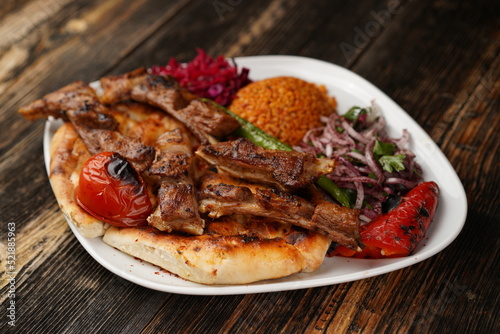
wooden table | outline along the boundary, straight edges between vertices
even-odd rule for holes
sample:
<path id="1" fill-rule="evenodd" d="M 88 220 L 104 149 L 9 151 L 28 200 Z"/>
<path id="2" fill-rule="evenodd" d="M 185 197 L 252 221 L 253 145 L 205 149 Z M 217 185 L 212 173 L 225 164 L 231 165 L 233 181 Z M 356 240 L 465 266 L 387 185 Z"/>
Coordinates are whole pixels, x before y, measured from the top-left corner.
<path id="1" fill-rule="evenodd" d="M 498 1 L 346 1 L 257 0 L 171 1 L 139 0 L 134 1 L 2 0 L 0 7 L 0 163 L 1 261 L 2 279 L 0 332 L 39 333 L 321 333 L 500 333 L 498 276 L 499 220 L 499 100 L 500 38 Z M 371 81 L 399 104 L 429 133 L 454 166 L 467 192 L 469 206 L 466 224 L 458 238 L 441 253 L 414 266 L 376 277 L 338 285 L 273 293 L 226 296 L 193 296 L 157 292 L 126 281 L 103 268 L 84 250 L 70 230 L 59 209 L 46 176 L 42 148 L 43 121 L 29 122 L 16 113 L 19 107 L 75 80 L 92 81 L 104 75 L 122 73 L 138 67 L 165 63 L 171 57 L 189 61 L 194 55 L 197 46 L 214 55 L 239 56 L 276 54 L 297 55 L 320 59 L 346 67 Z M 15 274 L 12 282 L 7 263 L 15 251 Z M 15 232 L 15 244 L 8 244 L 9 229 Z M 15 303 L 15 312 L 8 311 L 13 299 Z"/>

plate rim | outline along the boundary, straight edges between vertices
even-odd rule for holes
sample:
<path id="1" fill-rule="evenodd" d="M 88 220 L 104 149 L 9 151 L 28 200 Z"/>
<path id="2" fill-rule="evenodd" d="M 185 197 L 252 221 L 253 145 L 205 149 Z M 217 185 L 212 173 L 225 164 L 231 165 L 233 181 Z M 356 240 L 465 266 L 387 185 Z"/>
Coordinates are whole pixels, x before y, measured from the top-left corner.
<path id="1" fill-rule="evenodd" d="M 378 265 L 361 273 L 357 272 L 321 278 L 301 278 L 300 275 L 307 276 L 308 274 L 296 274 L 279 279 L 256 282 L 251 284 L 233 285 L 207 285 L 189 282 L 189 286 L 167 284 L 148 280 L 133 274 L 129 274 L 115 264 L 110 263 L 99 254 L 95 250 L 86 238 L 82 236 L 70 219 L 65 216 L 67 222 L 76 238 L 88 253 L 101 265 L 113 273 L 127 280 L 144 287 L 159 291 L 187 295 L 230 295 L 262 293 L 293 290 L 339 284 L 381 275 L 402 269 L 416 264 L 437 254 L 450 245 L 460 233 L 465 223 L 467 215 L 467 197 L 461 181 L 452 165 L 438 146 L 415 120 L 393 100 L 377 87 L 359 75 L 341 66 L 322 60 L 300 56 L 284 55 L 259 55 L 244 57 L 235 57 L 234 59 L 239 68 L 246 67 L 252 70 L 251 66 L 261 66 L 260 63 L 264 62 L 266 67 L 274 64 L 277 69 L 299 63 L 308 68 L 304 71 L 311 71 L 311 67 L 317 69 L 326 69 L 326 73 L 332 71 L 347 80 L 354 86 L 359 85 L 376 93 L 378 99 L 383 99 L 383 104 L 395 109 L 397 114 L 414 127 L 418 128 L 421 136 L 429 140 L 429 144 L 446 168 L 454 172 L 449 176 L 456 187 L 456 198 L 458 206 L 461 210 L 457 214 L 460 219 L 456 227 L 446 240 L 441 241 L 438 246 L 431 252 L 417 253 L 405 258 L 372 260 L 354 259 L 347 260 L 347 262 L 366 261 L 383 261 L 384 265 Z M 43 140 L 44 157 L 47 171 L 49 174 L 50 154 L 50 141 L 53 133 L 58 127 L 59 120 L 49 119 L 45 125 Z M 335 259 L 326 257 L 322 267 L 330 259 Z M 101 243 L 110 247 L 102 241 L 102 237 L 99 237 Z M 387 124 L 392 123 L 387 118 Z M 121 253 L 126 256 L 134 258 L 126 254 Z M 178 277 L 178 280 L 186 281 Z"/>

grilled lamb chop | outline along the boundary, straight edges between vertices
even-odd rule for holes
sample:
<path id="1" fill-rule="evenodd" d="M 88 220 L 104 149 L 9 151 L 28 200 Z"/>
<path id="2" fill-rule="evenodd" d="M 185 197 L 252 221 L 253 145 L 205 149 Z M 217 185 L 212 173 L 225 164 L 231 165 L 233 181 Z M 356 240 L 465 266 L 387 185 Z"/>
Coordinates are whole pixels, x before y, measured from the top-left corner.
<path id="1" fill-rule="evenodd" d="M 195 153 L 209 163 L 216 166 L 220 169 L 236 177 L 240 177 L 252 182 L 261 183 L 274 186 L 282 190 L 292 191 L 309 186 L 322 175 L 332 172 L 334 165 L 334 160 L 323 158 L 316 158 L 311 154 L 289 151 L 268 150 L 255 145 L 246 139 L 241 138 L 233 141 L 222 142 L 214 145 L 201 146 Z"/>
<path id="2" fill-rule="evenodd" d="M 343 207 L 335 203 L 325 201 L 315 207 L 314 214 L 311 221 L 312 226 L 315 226 L 317 231 L 326 235 L 332 240 L 351 249 L 358 251 L 361 251 L 364 246 L 361 240 L 359 229 L 360 224 L 359 215 L 359 210 Z"/>
<path id="3" fill-rule="evenodd" d="M 149 170 L 150 174 L 173 178 L 176 179 L 188 179 L 191 172 L 193 155 L 188 136 L 179 128 L 163 133 L 157 140 L 156 145 L 156 154 L 155 159 Z"/>
<path id="4" fill-rule="evenodd" d="M 192 99 L 198 98 L 197 96 L 184 89 L 172 76 L 149 75 L 145 68 L 140 68 L 122 75 L 104 77 L 100 79 L 102 94 L 100 97 L 101 102 L 107 104 L 113 104 L 128 100 L 136 100 L 135 96 L 140 100 L 145 100 L 152 99 L 156 100 L 156 104 L 161 104 L 166 109 L 176 110 L 186 107 Z"/>
<path id="5" fill-rule="evenodd" d="M 199 210 L 203 213 L 207 213 L 210 218 L 218 218 L 226 215 L 251 213 L 252 214 L 256 211 L 261 211 L 256 202 L 251 187 L 256 192 L 256 186 L 240 179 L 233 178 L 227 174 L 208 171 L 200 178 L 199 194 L 198 192 L 199 202 Z M 261 215 L 267 213 L 263 212 Z"/>
<path id="6" fill-rule="evenodd" d="M 156 146 L 156 155 L 155 160 L 149 170 L 150 174 L 160 176 L 162 180 L 158 195 L 159 199 L 159 204 L 156 210 L 148 219 L 150 225 L 160 230 L 169 232 L 176 231 L 197 235 L 203 234 L 204 225 L 204 221 L 200 218 L 198 210 L 198 203 L 195 196 L 195 190 L 192 178 L 192 162 L 193 158 L 192 149 L 187 136 L 181 129 L 178 128 L 165 133 L 158 138 Z"/>
<path id="7" fill-rule="evenodd" d="M 93 154 L 105 151 L 116 152 L 128 159 L 137 171 L 141 172 L 147 168 L 153 160 L 154 154 L 153 148 L 143 144 L 137 139 L 126 136 L 118 132 L 118 123 L 109 112 L 108 108 L 101 103 L 92 88 L 86 83 L 78 81 L 49 94 L 25 107 L 21 108 L 19 112 L 28 119 L 32 120 L 51 116 L 70 121 L 89 150 Z"/>
<path id="8" fill-rule="evenodd" d="M 76 81 L 54 92 L 47 94 L 42 98 L 33 102 L 26 106 L 20 108 L 19 113 L 27 119 L 32 121 L 43 118 L 47 118 L 51 116 L 68 120 L 66 111 L 71 110 L 76 111 L 80 110 L 94 113 L 99 115 L 107 113 L 106 107 L 100 104 L 98 99 L 93 89 L 86 83 L 82 81 Z M 117 124 L 112 122 L 112 120 L 108 120 L 109 122 L 105 127 L 111 130 L 116 129 Z"/>
<path id="9" fill-rule="evenodd" d="M 90 129 L 78 124 L 78 120 L 71 117 L 70 118 L 77 132 L 82 139 L 91 154 L 96 154 L 100 152 L 115 152 L 126 158 L 138 172 L 142 172 L 148 168 L 152 161 L 154 156 L 154 150 L 151 146 L 146 146 L 137 139 L 126 136 L 116 131 L 104 129 Z"/>
<path id="10" fill-rule="evenodd" d="M 216 142 L 216 138 L 220 138 L 224 137 L 238 129 L 240 125 L 236 120 L 210 103 L 202 101 L 182 87 L 179 84 L 173 77 L 147 74 L 145 69 L 140 69 L 123 75 L 111 77 L 102 78 L 100 82 L 103 89 L 103 94 L 100 99 L 105 103 L 114 103 L 121 100 L 130 99 L 140 102 L 146 103 L 159 108 L 163 110 L 184 124 L 198 139 L 203 144 L 207 144 L 211 142 Z"/>
<path id="11" fill-rule="evenodd" d="M 291 224 L 325 235 L 333 241 L 355 250 L 361 250 L 362 245 L 359 233 L 359 211 L 341 207 L 336 204 L 324 201 L 316 207 L 303 198 L 275 189 L 253 185 L 220 173 L 207 173 L 202 179 L 199 194 L 200 202 L 199 211 L 207 214 L 212 218 L 218 218 L 222 216 L 237 214 L 264 217 Z"/>
<path id="12" fill-rule="evenodd" d="M 214 143 L 218 142 L 211 137 L 219 138 L 223 138 L 238 129 L 241 125 L 235 119 L 219 109 L 214 105 L 212 103 L 203 101 L 199 99 L 196 99 L 191 101 L 189 105 L 182 109 L 177 110 L 173 115 L 179 120 L 184 123 L 189 130 L 199 139 L 202 144 Z"/>
<path id="13" fill-rule="evenodd" d="M 144 68 L 139 68 L 133 71 L 122 75 L 116 76 L 112 76 L 104 77 L 99 80 L 101 85 L 102 93 L 99 97 L 102 103 L 107 104 L 113 104 L 124 101 L 131 100 L 131 92 L 134 87 L 142 81 L 147 74 L 147 70 Z"/>

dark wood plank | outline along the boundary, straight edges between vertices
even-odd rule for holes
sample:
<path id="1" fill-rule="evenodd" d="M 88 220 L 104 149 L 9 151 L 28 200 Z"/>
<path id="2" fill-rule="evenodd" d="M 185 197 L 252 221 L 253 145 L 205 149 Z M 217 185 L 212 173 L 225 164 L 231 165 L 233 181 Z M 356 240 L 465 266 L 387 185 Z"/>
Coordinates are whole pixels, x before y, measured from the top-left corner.
<path id="1" fill-rule="evenodd" d="M 176 13 L 183 2 L 169 5 L 163 3 L 162 12 L 157 9 L 161 2 L 135 2 L 133 6 L 128 6 L 125 2 L 115 1 L 96 7 L 95 2 L 81 3 L 79 8 L 73 4 L 65 6 L 61 0 L 61 6 L 46 12 L 36 28 L 26 32 L 21 45 L 8 45 L 9 51 L 15 48 L 23 48 L 30 53 L 29 57 L 16 64 L 14 72 L 20 71 L 18 75 L 0 77 L 0 83 L 4 92 L 0 97 L 0 105 L 5 112 L 0 113 L 0 121 L 8 126 L 10 131 L 0 131 L 0 152 L 2 156 L 2 173 L 0 180 L 2 198 L 5 198 L 0 205 L 5 218 L 18 224 L 18 229 L 22 228 L 26 221 L 32 219 L 46 210 L 46 204 L 52 209 L 55 202 L 46 178 L 41 148 L 43 121 L 29 123 L 15 112 L 20 106 L 40 97 L 44 94 L 77 79 L 93 80 L 103 74 L 119 60 L 116 49 L 122 49 L 122 56 L 145 38 L 165 20 Z M 85 30 L 72 32 L 67 31 L 68 24 L 76 19 L 89 24 Z M 130 35 L 130 31 L 138 31 L 134 38 L 119 39 L 114 37 L 119 30 Z M 17 203 L 29 202 L 31 206 L 19 210 Z M 132 22 L 123 30 L 124 22 Z M 0 24 L 0 31 L 7 28 Z M 28 5 L 33 10 L 39 7 Z M 148 16 L 148 21 L 139 19 Z M 12 175 L 23 175 L 13 179 Z M 109 21 L 103 20 L 106 16 Z"/>
<path id="2" fill-rule="evenodd" d="M 495 25 L 494 17 L 484 15 L 493 10 L 491 1 L 473 5 L 475 15 L 468 15 L 472 9 L 470 4 L 452 4 L 444 2 L 431 6 L 411 2 L 392 18 L 391 25 L 370 45 L 370 52 L 362 55 L 353 69 L 378 86 L 382 86 L 386 92 L 398 102 L 426 129 L 437 121 L 459 92 L 469 95 L 477 83 L 467 80 L 469 72 L 476 71 L 487 72 L 484 67 L 495 53 L 498 46 L 491 42 L 488 37 L 494 31 Z M 433 112 L 423 112 L 432 107 Z M 427 118 L 419 118 L 420 114 L 424 114 Z M 391 72 L 391 75 L 380 75 Z M 433 138 L 439 142 L 441 138 Z M 417 25 L 419 29 L 412 29 Z"/>
<path id="3" fill-rule="evenodd" d="M 18 1 L 14 0 L 5 0 L 0 3 L 0 19 L 1 19 L 6 16 L 7 16 L 8 13 L 16 12 L 17 11 L 30 1 L 31 0 L 22 0 Z"/>
<path id="4" fill-rule="evenodd" d="M 121 1 L 113 1 L 99 6 L 93 1 L 69 4 L 59 1 L 60 7 L 47 12 L 37 20 L 36 30 L 28 21 L 28 28 L 22 31 L 22 42 L 15 45 L 17 39 L 10 40 L 5 44 L 0 62 L 11 65 L 10 71 L 1 71 L 0 82 L 1 93 L 0 98 L 2 128 L 10 130 L 0 132 L 1 169 L 0 185 L 2 221 L 15 223 L 17 236 L 16 282 L 19 289 L 16 293 L 18 305 L 18 332 L 25 332 L 37 329 L 50 329 L 54 332 L 73 328 L 102 327 L 99 318 L 108 320 L 111 329 L 119 325 L 136 333 L 148 319 L 146 315 L 136 316 L 141 305 L 123 309 L 123 302 L 114 303 L 115 316 L 110 318 L 109 304 L 113 301 L 113 288 L 108 289 L 103 283 L 111 279 L 123 285 L 127 296 L 138 294 L 138 290 L 144 290 L 143 309 L 146 313 L 162 304 L 165 296 L 129 283 L 101 268 L 82 248 L 71 233 L 54 200 L 45 172 L 41 146 L 43 122 L 29 123 L 16 114 L 17 107 L 76 79 L 93 80 L 102 75 L 138 44 L 179 10 L 187 2 L 169 3 L 148 1 L 135 2 L 133 6 Z M 65 306 L 83 298 L 93 307 L 78 308 Z M 2 274 L 2 303 L 7 306 L 6 281 Z M 72 254 L 77 255 L 73 264 L 77 268 L 67 268 L 65 258 L 73 259 Z M 114 38 L 120 31 L 132 35 L 132 38 Z M 123 313 L 129 312 L 130 322 L 119 322 Z M 73 245 L 71 250 L 58 248 L 69 242 Z M 2 239 L 6 234 L 7 224 L 1 224 Z M 31 3 L 26 5 L 28 9 L 38 8 Z M 7 322 L 1 322 L 1 328 L 7 328 Z M 0 30 L 9 28 L 0 23 Z M 121 55 L 116 53 L 117 48 L 123 50 Z M 17 17 L 15 13 L 5 18 Z M 17 57 L 27 53 L 29 57 Z M 81 282 L 82 277 L 91 280 Z M 5 274 L 4 265 L 0 271 Z"/>
<path id="5" fill-rule="evenodd" d="M 458 332 L 469 326 L 471 318 L 484 319 L 474 322 L 476 327 L 468 328 L 473 332 L 482 332 L 493 324 L 488 323 L 489 313 L 485 308 L 491 310 L 498 301 L 492 302 L 488 307 L 479 301 L 487 297 L 478 287 L 497 290 L 493 268 L 498 261 L 497 241 L 498 235 L 486 235 L 488 229 L 495 229 L 495 219 L 484 219 L 489 215 L 479 211 L 479 198 L 488 192 L 498 199 L 498 190 L 484 188 L 490 186 L 494 176 L 494 170 L 485 171 L 481 166 L 493 166 L 491 152 L 498 152 L 499 139 L 497 130 L 499 119 L 495 116 L 493 96 L 498 100 L 498 87 L 494 88 L 494 80 L 484 80 L 493 76 L 498 65 L 499 44 L 488 38 L 494 31 L 494 18 L 485 14 L 492 10 L 491 3 L 475 4 L 475 15 L 467 15 L 471 9 L 468 5 L 440 3 L 432 7 L 413 2 L 394 18 L 393 22 L 357 61 L 353 68 L 385 90 L 407 109 L 442 147 L 456 168 L 470 197 L 476 197 L 469 211 L 469 217 L 463 232 L 453 244 L 435 258 L 405 270 L 412 277 L 418 277 L 419 272 L 427 273 L 427 280 L 418 286 L 412 285 L 415 291 L 423 290 L 423 295 L 414 295 L 413 306 L 398 318 L 396 311 L 408 305 L 406 301 L 396 298 L 392 300 L 398 309 L 389 312 L 391 319 L 406 319 L 407 324 L 401 328 L 402 332 L 412 331 L 423 332 Z M 474 258 L 483 258 L 485 249 L 489 252 L 483 261 L 458 264 L 457 259 L 466 258 L 477 252 Z M 476 146 L 468 144 L 469 152 L 465 150 L 460 138 L 475 142 Z M 413 29 L 419 17 L 426 17 L 424 22 L 418 21 L 419 31 Z M 494 208 L 488 208 L 490 217 L 498 216 Z M 420 13 L 412 19 L 405 14 L 406 9 L 411 13 Z M 488 141 L 477 139 L 480 134 L 489 137 Z M 468 115 L 471 110 L 475 110 L 473 121 Z M 480 271 L 483 275 L 463 275 Z M 471 165 L 477 166 L 477 172 L 471 172 Z M 456 42 L 469 46 L 463 49 Z M 434 265 L 425 268 L 428 261 Z M 404 43 L 408 39 L 415 43 Z M 385 328 L 376 326 L 377 331 Z M 489 94 L 489 101 L 483 100 Z M 405 293 L 405 298 L 412 298 Z M 446 53 L 446 57 L 438 56 Z"/>
<path id="6" fill-rule="evenodd" d="M 35 28 L 19 35 L 23 42 L 16 45 L 17 39 L 6 39 L 5 56 L 12 69 L 0 78 L 3 99 L 2 106 L 6 109 L 14 109 L 75 80 L 91 81 L 105 74 L 107 69 L 118 62 L 170 17 L 174 15 L 186 2 L 180 2 L 168 5 L 158 1 L 147 1 L 135 2 L 133 7 L 119 0 L 115 0 L 97 7 L 92 0 L 86 3 L 80 2 L 80 7 L 70 4 L 57 10 L 48 11 Z M 2 25 L 0 31 L 8 33 L 10 28 Z M 22 69 L 22 73 L 14 77 L 7 74 L 13 74 Z M 118 31 L 127 38 L 116 38 Z M 30 57 L 19 57 L 20 54 L 28 53 Z M 28 92 L 26 82 L 30 82 Z M 148 16 L 147 20 L 140 19 Z M 16 19 L 15 14 L 12 19 Z"/>
<path id="7" fill-rule="evenodd" d="M 498 4 L 492 1 L 464 2 L 366 1 L 361 3 L 319 0 L 312 3 L 301 1 L 219 1 L 230 7 L 218 12 L 214 2 L 141 0 L 132 3 L 116 0 L 105 2 L 56 0 L 45 2 L 46 8 L 40 12 L 40 0 L 6 1 L 0 5 L 0 33 L 10 38 L 0 40 L 0 123 L 5 131 L 0 132 L 0 210 L 4 222 L 15 222 L 17 230 L 18 269 L 16 298 L 18 309 L 16 329 L 0 322 L 0 331 L 27 332 L 98 332 L 150 333 L 167 332 L 200 333 L 270 332 L 359 333 L 458 332 L 486 333 L 499 331 L 498 298 L 498 180 L 499 123 L 498 112 L 500 53 L 497 18 Z M 186 61 L 194 55 L 197 46 L 214 55 L 293 54 L 322 59 L 348 67 L 373 82 L 409 112 L 438 143 L 455 167 L 467 191 L 469 202 L 469 215 L 464 230 L 454 243 L 435 257 L 403 270 L 361 281 L 312 289 L 240 296 L 187 296 L 162 293 L 137 286 L 110 273 L 91 258 L 72 235 L 54 200 L 43 165 L 41 138 L 43 122 L 29 123 L 16 114 L 17 107 L 78 78 L 91 81 L 105 74 L 126 72 L 137 67 L 165 63 L 172 55 Z M 8 306 L 7 281 L 3 278 L 0 299 L 3 308 Z M 27 13 L 29 20 L 19 20 L 19 13 Z M 7 224 L 1 224 L 2 243 Z"/>
<path id="8" fill-rule="evenodd" d="M 296 24 L 293 17 L 287 16 L 286 22 L 267 23 L 266 28 L 259 29 L 260 18 L 265 17 L 265 9 L 259 18 L 253 18 L 244 35 L 228 50 L 228 54 L 260 54 L 277 54 L 281 53 L 298 54 L 302 50 L 309 48 L 317 51 L 319 43 L 323 45 L 321 54 L 312 52 L 308 55 L 348 65 L 383 89 L 405 107 L 429 131 L 438 119 L 444 119 L 441 110 L 449 110 L 454 100 L 444 97 L 460 93 L 466 96 L 471 89 L 471 80 L 476 84 L 485 80 L 479 74 L 483 67 L 496 58 L 496 46 L 489 47 L 484 38 L 484 26 L 492 27 L 493 16 L 488 19 L 480 15 L 467 16 L 468 6 L 451 6 L 441 3 L 434 7 L 419 3 L 406 3 L 391 9 L 390 22 L 381 28 L 379 33 L 368 38 L 366 44 L 357 46 L 357 51 L 348 57 L 340 52 L 342 43 L 352 41 L 352 45 L 356 45 L 357 34 L 376 20 L 375 14 L 380 15 L 390 10 L 381 3 L 371 3 L 357 10 L 358 16 L 340 17 L 333 16 L 322 28 L 307 32 L 318 36 L 332 36 L 341 26 L 342 38 L 328 40 L 335 48 L 327 48 L 315 38 L 310 43 L 284 43 L 280 30 L 286 30 L 285 26 Z M 342 305 L 335 318 L 330 316 L 330 320 L 316 319 L 315 330 L 356 331 L 375 328 L 379 331 L 390 331 L 396 329 L 402 333 L 409 330 L 430 331 L 432 327 L 449 330 L 449 316 L 445 317 L 446 308 L 452 301 L 473 303 L 478 294 L 466 280 L 452 280 L 448 277 L 457 271 L 455 267 L 446 268 L 457 254 L 453 249 L 444 260 L 433 259 L 409 269 L 374 279 L 372 285 L 365 281 L 357 284 L 357 290 L 371 292 L 386 280 L 402 294 L 392 293 L 390 300 L 384 292 L 359 294 L 352 298 L 367 308 L 361 308 L 357 305 Z M 116 72 L 128 70 L 151 54 L 161 43 L 170 33 L 154 36 L 146 46 L 129 64 L 124 63 Z M 464 54 L 451 53 L 452 59 L 436 56 L 454 48 L 456 36 L 462 37 L 464 44 L 472 45 L 464 63 Z M 310 6 L 303 6 L 293 3 L 294 13 L 301 12 L 303 16 L 314 17 Z M 197 30 L 201 41 L 211 45 L 211 36 Z M 489 152 L 498 151 L 498 141 L 492 139 Z M 422 272 L 431 271 L 427 280 L 420 279 L 418 274 Z M 436 22 L 440 22 L 435 39 L 431 38 L 436 29 Z M 290 319 L 288 324 L 278 328 L 289 328 L 294 321 Z M 437 287 L 439 294 L 433 293 L 429 286 Z M 482 13 L 488 12 L 488 4 L 483 8 L 479 7 Z M 304 317 L 310 315 L 311 311 L 301 310 Z M 455 123 L 444 117 L 450 128 Z M 407 291 L 409 283 L 414 287 L 409 295 Z M 483 280 L 491 286 L 491 276 Z M 417 24 L 423 28 L 416 31 L 412 28 Z M 417 42 L 404 44 L 408 38 Z M 434 129 L 434 139 L 441 142 Z M 160 58 L 156 63 L 171 56 L 167 55 Z M 276 1 L 274 5 L 273 9 L 281 8 Z M 456 107 L 448 115 L 456 115 Z M 485 267 L 491 267 L 494 257 Z M 466 24 L 460 19 L 467 15 Z M 461 328 L 464 324 L 458 323 L 455 328 Z M 456 246 L 467 252 L 467 247 Z M 459 71 L 454 70 L 457 65 L 461 65 Z M 384 317 L 386 309 L 392 310 Z M 434 112 L 427 112 L 431 105 Z M 418 22 L 426 17 L 426 23 Z M 437 81 L 434 73 L 440 73 Z M 354 34 L 345 34 L 347 29 Z M 466 317 L 461 317 L 466 322 L 470 320 Z M 252 35 L 252 31 L 261 33 Z M 403 279 L 403 274 L 410 278 Z M 422 295 L 419 291 L 428 292 Z M 408 299 L 413 301 L 410 305 Z"/>
<path id="9" fill-rule="evenodd" d="M 218 16 L 213 4 L 202 2 L 190 9 L 192 14 L 180 15 L 173 20 L 166 29 L 160 30 L 118 66 L 113 72 L 117 74 L 126 72 L 138 67 L 165 64 L 172 56 L 182 61 L 188 61 L 194 56 L 196 47 L 202 48 L 212 55 L 222 54 L 228 57 L 273 54 L 301 55 L 345 64 L 344 56 L 339 51 L 337 41 L 341 41 L 342 34 L 350 32 L 352 26 L 360 25 L 363 21 L 357 13 L 367 13 L 373 8 L 382 6 L 383 1 L 369 1 L 357 5 L 354 12 L 349 15 L 343 15 L 343 10 L 352 9 L 348 1 L 316 1 L 314 7 L 303 1 L 263 1 L 243 2 L 224 13 L 222 19 Z M 193 14 L 199 19 L 195 22 L 190 22 Z M 296 31 L 290 35 L 285 32 Z M 184 43 L 176 43 L 176 41 L 187 41 Z M 186 44 L 192 45 L 186 49 Z M 334 58 L 328 56 L 333 53 Z"/>
<path id="10" fill-rule="evenodd" d="M 61 242 L 53 252 L 52 257 L 66 260 L 56 262 L 48 260 L 43 262 L 37 271 L 43 273 L 42 277 L 36 275 L 32 277 L 29 269 L 23 270 L 22 275 L 27 280 L 19 285 L 17 303 L 19 307 L 19 320 L 15 330 L 21 333 L 36 332 L 49 332 L 54 333 L 87 331 L 97 332 L 105 328 L 112 328 L 118 332 L 126 329 L 132 332 L 138 332 L 153 315 L 150 311 L 163 304 L 169 296 L 136 285 L 109 273 L 106 269 L 98 265 L 82 248 L 72 235 L 66 235 Z M 39 280 L 44 279 L 45 285 L 30 284 L 33 279 Z M 44 298 L 33 298 L 42 296 Z"/>

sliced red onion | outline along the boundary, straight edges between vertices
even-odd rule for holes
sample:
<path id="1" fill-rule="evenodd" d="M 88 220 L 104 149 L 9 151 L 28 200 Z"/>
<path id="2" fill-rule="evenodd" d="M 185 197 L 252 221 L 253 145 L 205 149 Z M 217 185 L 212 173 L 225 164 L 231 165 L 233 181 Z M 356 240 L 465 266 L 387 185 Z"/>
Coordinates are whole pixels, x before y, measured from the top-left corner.
<path id="1" fill-rule="evenodd" d="M 374 123 L 369 127 L 365 130 L 360 133 L 366 138 L 369 139 L 373 138 L 373 136 L 383 130 L 384 130 L 386 124 L 385 122 L 385 118 L 381 117 L 378 117 Z"/>
<path id="2" fill-rule="evenodd" d="M 388 184 L 400 184 L 404 186 L 408 189 L 410 189 L 414 188 L 417 184 L 419 182 L 412 181 L 406 180 L 408 179 L 398 178 L 389 178 L 384 181 Z"/>
<path id="3" fill-rule="evenodd" d="M 393 141 L 397 146 L 400 150 L 406 150 L 409 143 L 410 135 L 409 133 L 405 128 L 402 133 L 402 137 L 400 139 L 394 140 Z"/>
<path id="4" fill-rule="evenodd" d="M 378 183 L 378 181 L 369 177 L 363 176 L 349 176 L 351 177 L 345 176 L 330 176 L 329 178 L 335 181 L 353 182 L 357 183 L 376 184 Z"/>
<path id="5" fill-rule="evenodd" d="M 374 139 L 366 146 L 365 151 L 365 156 L 367 165 L 371 168 L 372 171 L 379 181 L 379 182 L 383 182 L 384 178 L 383 172 L 382 170 L 376 161 L 373 154 L 373 148 L 375 144 L 375 139 Z"/>
<path id="6" fill-rule="evenodd" d="M 370 222 L 373 218 L 371 218 L 364 214 L 360 214 L 359 217 L 359 218 L 362 223 L 366 223 Z"/>
<path id="7" fill-rule="evenodd" d="M 355 209 L 361 209 L 363 204 L 364 196 L 364 189 L 362 183 L 358 182 L 354 182 L 355 188 L 356 186 L 357 196 L 354 206 Z"/>
<path id="8" fill-rule="evenodd" d="M 355 159 L 367 165 L 366 158 L 363 154 L 355 152 L 350 151 L 350 152 L 346 154 L 346 155 Z"/>
<path id="9" fill-rule="evenodd" d="M 321 117 L 324 126 L 310 130 L 305 136 L 300 146 L 302 151 L 320 154 L 336 159 L 337 163 L 333 173 L 326 175 L 340 187 L 356 191 L 356 201 L 354 206 L 361 209 L 361 220 L 366 223 L 382 213 L 382 204 L 389 194 L 402 195 L 421 181 L 421 168 L 415 161 L 415 155 L 408 149 L 409 137 L 408 131 L 404 130 L 401 138 L 397 139 L 388 137 L 385 131 L 385 119 L 377 113 L 374 105 L 372 105 L 372 113 L 359 118 L 354 124 L 338 114 L 333 114 L 328 117 Z M 392 143 L 396 145 L 394 154 L 402 154 L 406 156 L 403 162 L 405 166 L 405 170 L 399 172 L 395 171 L 390 173 L 383 170 L 376 160 L 373 151 L 375 139 L 387 143 Z"/>
<path id="10" fill-rule="evenodd" d="M 367 144 L 372 140 L 366 138 L 355 130 L 349 125 L 347 121 L 342 121 L 342 127 L 348 132 L 350 136 L 359 141 L 365 144 Z"/>

